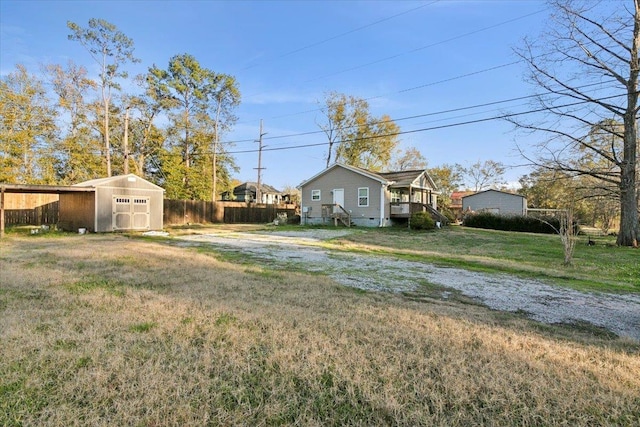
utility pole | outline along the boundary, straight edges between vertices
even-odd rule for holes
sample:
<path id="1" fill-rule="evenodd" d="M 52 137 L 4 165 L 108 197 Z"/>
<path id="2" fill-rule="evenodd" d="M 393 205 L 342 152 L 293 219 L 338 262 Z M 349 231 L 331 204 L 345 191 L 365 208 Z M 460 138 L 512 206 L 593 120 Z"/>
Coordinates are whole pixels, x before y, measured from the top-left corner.
<path id="1" fill-rule="evenodd" d="M 257 180 L 256 197 L 256 203 L 260 203 L 262 198 L 261 189 L 261 172 L 264 169 L 261 165 L 261 156 L 263 147 L 262 142 L 263 136 L 267 134 L 263 132 L 263 121 L 261 118 L 260 123 L 260 130 L 259 139 L 255 142 L 259 143 L 258 167 L 256 168 L 258 172 Z"/>
<path id="2" fill-rule="evenodd" d="M 124 129 L 123 143 L 124 147 L 124 173 L 125 175 L 129 174 L 129 162 L 128 139 L 129 116 L 129 106 L 127 106 L 125 114 Z"/>
<path id="3" fill-rule="evenodd" d="M 212 201 L 215 203 L 217 200 L 217 154 L 219 142 L 219 126 L 221 107 L 221 100 L 218 100 L 215 122 L 214 123 L 214 129 L 215 131 L 213 148 L 212 171 L 213 176 L 212 195 Z"/>

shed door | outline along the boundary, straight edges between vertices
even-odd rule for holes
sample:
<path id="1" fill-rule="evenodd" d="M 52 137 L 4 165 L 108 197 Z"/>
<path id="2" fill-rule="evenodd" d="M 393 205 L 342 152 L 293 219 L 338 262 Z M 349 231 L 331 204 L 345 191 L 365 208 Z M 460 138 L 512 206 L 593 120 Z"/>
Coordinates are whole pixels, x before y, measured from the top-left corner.
<path id="1" fill-rule="evenodd" d="M 150 228 L 150 198 L 142 196 L 113 196 L 112 207 L 112 228 L 115 230 L 145 230 Z"/>

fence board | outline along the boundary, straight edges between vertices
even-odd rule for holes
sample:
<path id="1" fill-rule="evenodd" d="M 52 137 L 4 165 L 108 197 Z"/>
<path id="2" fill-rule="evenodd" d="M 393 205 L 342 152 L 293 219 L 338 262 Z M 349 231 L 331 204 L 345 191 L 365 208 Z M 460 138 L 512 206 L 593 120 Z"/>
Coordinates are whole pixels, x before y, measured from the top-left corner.
<path id="1" fill-rule="evenodd" d="M 177 225 L 207 223 L 268 223 L 274 221 L 279 213 L 285 212 L 290 217 L 296 214 L 295 206 L 291 205 L 250 205 L 240 202 L 212 202 L 185 200 L 178 200 L 164 199 L 164 226 Z"/>
<path id="2" fill-rule="evenodd" d="M 55 201 L 41 206 L 37 206 L 32 209 L 5 209 L 5 225 L 49 225 L 58 223 L 59 215 L 59 202 Z"/>

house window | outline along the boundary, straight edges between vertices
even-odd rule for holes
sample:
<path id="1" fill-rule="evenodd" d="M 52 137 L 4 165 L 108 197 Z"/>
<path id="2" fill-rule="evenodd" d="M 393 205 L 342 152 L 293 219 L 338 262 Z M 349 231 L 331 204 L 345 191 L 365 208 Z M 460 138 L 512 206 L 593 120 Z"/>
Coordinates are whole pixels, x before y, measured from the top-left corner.
<path id="1" fill-rule="evenodd" d="M 401 201 L 401 192 L 397 190 L 391 190 L 391 203 L 400 203 Z"/>
<path id="2" fill-rule="evenodd" d="M 361 207 L 368 207 L 369 205 L 369 188 L 358 188 L 358 206 Z"/>
<path id="3" fill-rule="evenodd" d="M 321 190 L 312 190 L 311 195 L 311 200 L 314 201 L 320 201 L 321 199 Z"/>

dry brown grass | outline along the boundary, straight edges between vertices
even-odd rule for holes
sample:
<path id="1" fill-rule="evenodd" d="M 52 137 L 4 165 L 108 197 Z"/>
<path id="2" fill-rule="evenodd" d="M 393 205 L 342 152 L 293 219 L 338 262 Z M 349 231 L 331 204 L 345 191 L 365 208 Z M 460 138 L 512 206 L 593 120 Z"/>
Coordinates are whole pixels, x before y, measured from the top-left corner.
<path id="1" fill-rule="evenodd" d="M 542 327 L 524 319 L 450 301 L 411 301 L 395 295 L 359 292 L 336 285 L 325 277 L 229 263 L 193 249 L 113 235 L 88 235 L 53 239 L 14 237 L 0 242 L 0 425 L 325 425 L 637 425 L 640 421 L 640 360 L 638 344 L 561 329 Z"/>

